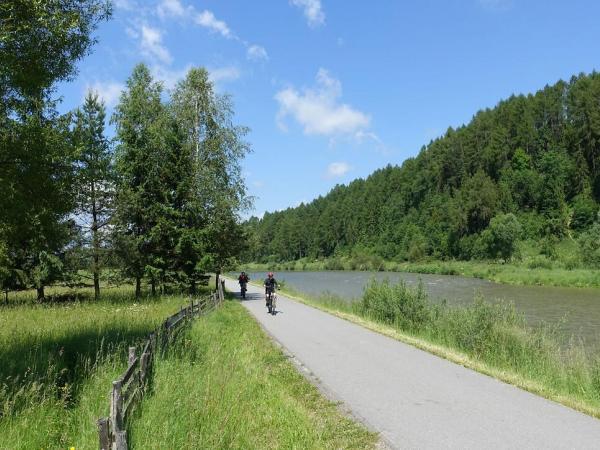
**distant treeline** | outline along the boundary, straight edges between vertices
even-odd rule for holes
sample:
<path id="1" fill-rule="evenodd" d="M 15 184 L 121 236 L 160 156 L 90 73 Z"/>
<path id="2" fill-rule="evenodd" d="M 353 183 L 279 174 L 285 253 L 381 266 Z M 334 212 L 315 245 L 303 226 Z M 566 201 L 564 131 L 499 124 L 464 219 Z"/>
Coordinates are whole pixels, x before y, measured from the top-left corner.
<path id="1" fill-rule="evenodd" d="M 597 223 L 600 197 L 600 73 L 574 76 L 569 82 L 561 81 L 534 94 L 513 96 L 493 108 L 478 112 L 467 126 L 451 129 L 422 149 L 417 157 L 408 159 L 400 167 L 390 166 L 376 171 L 366 179 L 358 179 L 345 186 L 337 186 L 325 196 L 282 212 L 266 213 L 262 219 L 252 218 L 245 224 L 252 248 L 246 255 L 246 259 L 260 262 L 361 253 L 372 254 L 394 260 L 417 260 L 427 257 L 440 259 L 457 258 L 464 259 L 511 258 L 518 239 L 532 239 L 550 242 L 568 237 L 578 239 L 584 258 L 595 264 L 600 262 L 600 227 Z"/>
<path id="2" fill-rule="evenodd" d="M 96 93 L 88 93 L 83 106 L 66 114 L 58 114 L 56 84 L 74 79 L 77 62 L 89 54 L 95 41 L 92 34 L 99 24 L 111 16 L 110 2 L 102 0 L 4 2 L 0 8 L 0 287 L 3 291 L 36 288 L 39 300 L 45 297 L 44 287 L 55 282 L 94 285 L 96 297 L 100 295 L 101 268 L 112 268 L 104 272 L 134 280 L 139 297 L 143 278 L 148 281 L 154 294 L 158 286 L 178 284 L 194 289 L 207 271 L 217 271 L 239 251 L 239 210 L 248 203 L 240 165 L 250 146 L 243 140 L 248 129 L 232 124 L 233 106 L 228 96 L 216 94 L 205 69 L 193 67 L 167 96 L 161 83 L 154 80 L 147 66 L 138 64 L 126 83 L 111 119 L 117 135 L 111 140 L 105 134 L 106 109 Z"/>

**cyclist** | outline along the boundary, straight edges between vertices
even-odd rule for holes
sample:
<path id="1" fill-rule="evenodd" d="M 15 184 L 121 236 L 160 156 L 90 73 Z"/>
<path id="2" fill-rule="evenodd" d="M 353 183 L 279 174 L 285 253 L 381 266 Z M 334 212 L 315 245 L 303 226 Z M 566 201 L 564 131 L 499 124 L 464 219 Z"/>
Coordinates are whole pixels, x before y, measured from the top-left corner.
<path id="1" fill-rule="evenodd" d="M 249 280 L 249 278 L 246 273 L 242 271 L 239 277 L 238 278 L 238 282 L 240 286 L 242 299 L 243 298 L 245 298 L 245 294 L 247 289 L 247 284 Z"/>
<path id="2" fill-rule="evenodd" d="M 277 284 L 276 280 L 275 280 L 273 272 L 268 272 L 267 277 L 264 282 L 265 292 L 265 296 L 266 306 L 269 307 L 269 302 L 271 294 L 276 290 Z"/>

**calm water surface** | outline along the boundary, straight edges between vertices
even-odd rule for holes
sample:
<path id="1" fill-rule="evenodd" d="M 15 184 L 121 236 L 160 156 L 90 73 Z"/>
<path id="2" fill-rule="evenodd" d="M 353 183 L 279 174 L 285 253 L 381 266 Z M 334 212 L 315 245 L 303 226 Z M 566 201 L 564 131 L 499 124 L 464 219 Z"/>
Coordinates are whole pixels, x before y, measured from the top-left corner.
<path id="1" fill-rule="evenodd" d="M 456 276 L 433 275 L 389 272 L 369 272 L 335 271 L 311 272 L 282 271 L 274 273 L 276 279 L 285 281 L 288 286 L 298 291 L 317 296 L 329 292 L 353 302 L 360 297 L 367 282 L 373 277 L 379 280 L 389 279 L 392 283 L 403 279 L 408 285 L 417 286 L 421 280 L 432 301 L 439 302 L 445 299 L 450 304 L 467 304 L 473 301 L 474 296 L 479 293 L 487 300 L 493 301 L 504 300 L 513 302 L 518 310 L 523 313 L 528 323 L 535 326 L 542 322 L 555 323 L 566 317 L 566 323 L 562 327 L 566 337 L 571 335 L 583 340 L 586 346 L 596 348 L 600 347 L 600 289 L 524 286 L 515 286 L 500 284 L 478 279 Z M 263 279 L 266 275 L 262 273 L 249 273 L 251 280 Z"/>

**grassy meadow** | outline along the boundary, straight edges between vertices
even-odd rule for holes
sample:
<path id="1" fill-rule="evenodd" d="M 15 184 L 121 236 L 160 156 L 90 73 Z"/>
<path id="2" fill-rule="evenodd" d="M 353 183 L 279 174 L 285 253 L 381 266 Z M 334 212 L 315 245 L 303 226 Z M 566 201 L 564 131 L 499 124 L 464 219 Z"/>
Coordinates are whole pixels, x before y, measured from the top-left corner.
<path id="1" fill-rule="evenodd" d="M 373 280 L 366 288 L 361 301 L 350 303 L 332 295 L 317 297 L 312 297 L 284 288 L 293 298 L 368 328 L 535 393 L 591 415 L 600 418 L 600 355 L 585 350 L 581 345 L 574 343 L 567 347 L 561 345 L 558 328 L 547 326 L 532 328 L 527 326 L 523 316 L 509 303 L 492 304 L 476 297 L 470 306 L 453 307 L 430 303 L 423 289 L 412 289 L 403 283 L 393 284 Z"/>
<path id="2" fill-rule="evenodd" d="M 125 369 L 127 361 L 127 347 L 143 341 L 151 331 L 167 317 L 189 301 L 186 296 L 166 296 L 135 301 L 132 287 L 104 289 L 102 300 L 94 303 L 91 290 L 80 289 L 67 297 L 81 300 L 56 303 L 36 304 L 35 293 L 19 293 L 19 301 L 8 307 L 0 307 L 0 449 L 12 449 L 97 448 L 96 419 L 108 414 L 109 402 L 108 395 L 112 381 Z M 66 288 L 57 287 L 54 292 L 58 297 L 65 298 Z"/>
<path id="3" fill-rule="evenodd" d="M 156 362 L 152 387 L 128 425 L 131 448 L 372 448 L 377 440 L 376 436 L 340 413 L 336 405 L 324 399 L 313 385 L 303 378 L 242 307 L 235 302 L 226 302 L 222 308 L 195 321 Z M 50 303 L 36 303 L 34 291 L 12 295 L 10 306 L 0 307 L 0 449 L 57 449 L 62 448 L 97 449 L 97 418 L 109 415 L 109 393 L 112 382 L 127 368 L 127 346 L 141 343 L 165 318 L 189 302 L 189 297 L 181 295 L 147 297 L 135 302 L 132 287 L 104 289 L 101 301 L 93 302 L 91 289 L 70 290 L 59 286 L 48 290 Z"/>

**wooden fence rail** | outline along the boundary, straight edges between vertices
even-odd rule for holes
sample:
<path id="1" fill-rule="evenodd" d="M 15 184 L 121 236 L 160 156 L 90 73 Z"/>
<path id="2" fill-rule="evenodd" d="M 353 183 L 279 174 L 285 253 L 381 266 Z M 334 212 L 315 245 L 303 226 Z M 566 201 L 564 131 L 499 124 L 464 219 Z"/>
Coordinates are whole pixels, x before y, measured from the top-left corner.
<path id="1" fill-rule="evenodd" d="M 146 391 L 151 378 L 152 367 L 157 350 L 164 351 L 168 345 L 191 319 L 211 311 L 219 306 L 224 300 L 224 281 L 218 284 L 217 291 L 209 296 L 199 298 L 196 302 L 192 299 L 189 305 L 166 319 L 149 337 L 145 342 L 139 355 L 136 354 L 136 347 L 128 347 L 128 366 L 124 373 L 117 380 L 113 382 L 110 397 L 110 412 L 109 417 L 100 418 L 97 422 L 99 437 L 99 450 L 127 450 L 127 438 L 126 425 L 129 416 Z"/>

